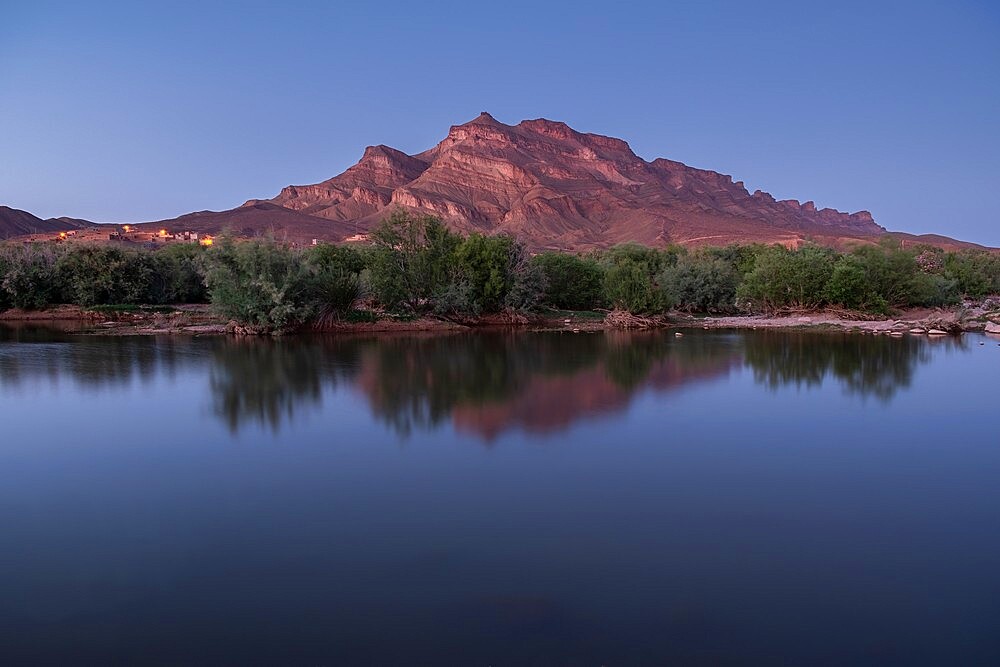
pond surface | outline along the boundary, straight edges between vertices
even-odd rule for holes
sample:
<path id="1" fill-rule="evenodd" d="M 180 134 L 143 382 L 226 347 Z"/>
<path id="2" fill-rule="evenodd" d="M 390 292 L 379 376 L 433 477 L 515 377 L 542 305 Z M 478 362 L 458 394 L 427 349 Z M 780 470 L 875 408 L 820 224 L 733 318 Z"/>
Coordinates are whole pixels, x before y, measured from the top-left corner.
<path id="1" fill-rule="evenodd" d="M 532 333 L 262 340 L 95 337 L 24 328 L 0 330 L 0 654 L 6 664 L 652 665 L 997 665 L 1000 657 L 1000 339 L 977 336 L 941 340 L 782 332 L 594 333 Z"/>

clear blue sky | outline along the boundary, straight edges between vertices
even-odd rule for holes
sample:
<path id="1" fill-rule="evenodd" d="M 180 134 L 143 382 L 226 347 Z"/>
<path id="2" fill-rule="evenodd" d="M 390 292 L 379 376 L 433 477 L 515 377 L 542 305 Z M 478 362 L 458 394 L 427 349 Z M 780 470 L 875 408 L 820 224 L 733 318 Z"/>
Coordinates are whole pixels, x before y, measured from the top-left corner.
<path id="1" fill-rule="evenodd" d="M 1000 181 L 1000 4 L 994 0 L 939 2 L 531 2 L 121 3 L 0 0 L 0 202 L 47 216 L 72 215 L 102 221 L 150 220 L 202 209 L 227 209 L 249 198 L 274 196 L 283 185 L 321 181 L 353 164 L 368 144 L 384 143 L 412 153 L 433 146 L 454 125 L 487 110 L 506 123 L 540 116 L 565 121 L 576 129 L 622 137 L 646 160 L 661 156 L 734 175 L 750 188 L 850 211 L 869 208 L 884 227 L 921 233 L 929 231 L 1000 246 L 1000 228 L 995 202 Z"/>

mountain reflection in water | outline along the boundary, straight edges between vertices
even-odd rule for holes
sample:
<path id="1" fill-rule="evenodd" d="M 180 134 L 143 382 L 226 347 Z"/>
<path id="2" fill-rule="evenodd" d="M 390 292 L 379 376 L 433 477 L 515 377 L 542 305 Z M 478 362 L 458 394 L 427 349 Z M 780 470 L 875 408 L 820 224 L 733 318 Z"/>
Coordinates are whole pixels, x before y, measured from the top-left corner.
<path id="1" fill-rule="evenodd" d="M 689 332 L 681 339 L 668 332 L 531 333 L 504 331 L 444 335 L 305 337 L 277 339 L 94 337 L 31 327 L 0 327 L 0 390 L 25 383 L 68 379 L 92 387 L 141 383 L 161 373 L 169 375 L 190 371 L 208 377 L 212 411 L 234 433 L 249 425 L 263 426 L 277 432 L 300 415 L 322 410 L 324 394 L 343 387 L 360 394 L 375 418 L 403 436 L 417 430 L 432 430 L 446 424 L 489 442 L 512 428 L 538 434 L 563 431 L 579 421 L 623 412 L 643 392 L 666 395 L 701 383 L 721 381 L 734 371 L 747 367 L 757 383 L 773 390 L 788 385 L 806 388 L 835 380 L 848 393 L 887 402 L 909 385 L 918 367 L 929 360 L 931 344 L 963 349 L 962 339 L 937 340 L 800 332 Z"/>

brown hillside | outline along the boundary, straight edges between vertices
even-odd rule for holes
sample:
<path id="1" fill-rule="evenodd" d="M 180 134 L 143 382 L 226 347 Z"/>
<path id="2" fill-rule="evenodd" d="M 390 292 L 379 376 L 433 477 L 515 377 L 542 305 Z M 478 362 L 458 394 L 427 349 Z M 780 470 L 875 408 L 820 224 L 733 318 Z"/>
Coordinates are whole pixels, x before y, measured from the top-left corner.
<path id="1" fill-rule="evenodd" d="M 58 218 L 42 219 L 25 211 L 4 206 L 0 206 L 0 239 L 4 239 L 40 233 L 56 233 L 87 228 L 95 224 L 87 221 L 70 218 Z"/>

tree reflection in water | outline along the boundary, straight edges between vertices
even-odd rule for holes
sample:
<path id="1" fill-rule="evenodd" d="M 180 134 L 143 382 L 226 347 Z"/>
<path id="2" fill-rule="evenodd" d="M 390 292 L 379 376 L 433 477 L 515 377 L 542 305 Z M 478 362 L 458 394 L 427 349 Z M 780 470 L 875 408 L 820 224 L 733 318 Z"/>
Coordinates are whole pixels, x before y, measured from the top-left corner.
<path id="1" fill-rule="evenodd" d="M 334 386 L 343 379 L 351 379 L 356 368 L 356 348 L 349 340 L 323 341 L 308 338 L 296 339 L 239 338 L 219 340 L 214 347 L 209 375 L 213 399 L 213 410 L 235 434 L 247 422 L 269 427 L 276 433 L 285 421 L 293 421 L 297 412 L 310 407 L 316 408 L 321 404 L 324 386 Z"/>
<path id="2" fill-rule="evenodd" d="M 582 418 L 624 409 L 638 389 L 648 386 L 664 391 L 707 376 L 726 373 L 739 360 L 730 347 L 709 344 L 694 337 L 689 345 L 680 345 L 673 337 L 657 332 L 634 333 L 614 332 L 588 334 L 495 332 L 419 339 L 401 339 L 375 344 L 364 351 L 358 385 L 369 401 L 375 416 L 403 435 L 418 429 L 434 428 L 451 419 L 457 428 L 490 440 L 509 428 L 519 427 L 531 432 L 545 432 L 565 428 Z"/>
<path id="3" fill-rule="evenodd" d="M 930 345 L 962 346 L 960 339 L 932 342 L 916 337 L 898 338 L 807 332 L 692 332 L 680 339 L 667 332 L 532 333 L 499 331 L 444 335 L 305 337 L 281 339 L 206 339 L 79 336 L 29 327 L 17 329 L 0 327 L 0 388 L 15 387 L 28 380 L 57 380 L 66 376 L 89 387 L 120 385 L 172 375 L 182 368 L 208 375 L 213 411 L 234 433 L 247 424 L 267 427 L 276 432 L 309 409 L 321 410 L 324 393 L 340 385 L 363 395 L 374 417 L 402 435 L 438 428 L 445 423 L 489 441 L 513 427 L 540 434 L 565 429 L 581 419 L 623 411 L 639 391 L 673 392 L 696 382 L 722 377 L 745 364 L 757 382 L 774 390 L 787 385 L 816 386 L 833 377 L 851 393 L 886 401 L 911 383 L 917 367 L 930 359 Z"/>
<path id="4" fill-rule="evenodd" d="M 88 388 L 118 387 L 127 385 L 134 381 L 149 383 L 159 376 L 173 376 L 181 366 L 197 360 L 188 353 L 191 347 L 187 340 L 169 336 L 155 337 L 79 336 L 74 333 L 79 327 L 63 330 L 50 325 L 42 326 L 28 324 L 18 326 L 0 325 L 0 387 L 13 388 L 23 383 L 44 380 L 55 383 L 62 379 L 69 379 Z"/>
<path id="5" fill-rule="evenodd" d="M 752 369 L 756 381 L 774 391 L 786 385 L 804 386 L 819 386 L 828 375 L 839 380 L 848 392 L 865 397 L 873 397 L 883 402 L 888 401 L 900 390 L 910 385 L 918 365 L 930 361 L 929 342 L 924 338 L 910 337 L 895 338 L 842 333 L 790 332 L 747 332 L 744 338 L 745 344 L 744 353 L 747 366 Z M 944 346 L 964 346 L 962 338 L 948 338 L 932 343 Z"/>

